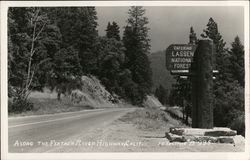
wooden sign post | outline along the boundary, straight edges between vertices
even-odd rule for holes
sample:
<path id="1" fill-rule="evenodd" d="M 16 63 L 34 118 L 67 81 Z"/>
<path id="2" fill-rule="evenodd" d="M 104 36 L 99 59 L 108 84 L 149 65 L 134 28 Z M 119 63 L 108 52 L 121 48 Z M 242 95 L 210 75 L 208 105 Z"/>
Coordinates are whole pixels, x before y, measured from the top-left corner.
<path id="1" fill-rule="evenodd" d="M 192 128 L 213 128 L 213 100 L 212 96 L 213 78 L 212 57 L 213 49 L 213 45 L 212 41 L 208 40 L 200 40 L 197 46 L 195 45 L 185 44 L 187 45 L 179 44 L 171 45 L 167 48 L 166 53 L 166 66 L 169 71 L 173 74 L 183 76 L 191 76 L 192 82 Z"/>
<path id="2" fill-rule="evenodd" d="M 195 75 L 191 77 L 192 81 L 192 127 L 195 128 L 213 128 L 213 97 L 212 93 L 213 83 L 213 74 L 212 61 L 213 45 L 212 41 L 206 40 L 199 40 L 198 45 L 194 55 L 194 59 L 193 63 L 191 67 L 191 71 L 195 73 Z"/>

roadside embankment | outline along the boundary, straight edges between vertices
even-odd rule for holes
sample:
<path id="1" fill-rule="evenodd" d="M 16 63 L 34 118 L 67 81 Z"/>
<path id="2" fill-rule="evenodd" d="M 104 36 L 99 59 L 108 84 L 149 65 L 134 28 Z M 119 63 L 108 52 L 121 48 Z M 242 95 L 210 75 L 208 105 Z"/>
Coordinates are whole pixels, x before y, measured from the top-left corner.
<path id="1" fill-rule="evenodd" d="M 32 91 L 28 99 L 33 105 L 32 109 L 27 110 L 22 112 L 12 112 L 10 106 L 11 108 L 11 97 L 9 100 L 9 117 L 15 116 L 38 115 L 47 114 L 51 114 L 63 112 L 70 112 L 83 110 L 87 109 L 87 110 L 91 109 L 104 108 L 110 108 L 123 106 L 130 107 L 126 104 L 121 104 L 122 102 L 118 99 L 116 95 L 113 95 L 106 90 L 105 88 L 97 78 L 93 76 L 81 76 L 81 86 L 77 89 L 70 89 L 64 93 L 60 95 L 60 100 L 58 100 L 58 95 L 55 90 L 51 90 L 44 88 L 42 92 L 38 91 Z"/>

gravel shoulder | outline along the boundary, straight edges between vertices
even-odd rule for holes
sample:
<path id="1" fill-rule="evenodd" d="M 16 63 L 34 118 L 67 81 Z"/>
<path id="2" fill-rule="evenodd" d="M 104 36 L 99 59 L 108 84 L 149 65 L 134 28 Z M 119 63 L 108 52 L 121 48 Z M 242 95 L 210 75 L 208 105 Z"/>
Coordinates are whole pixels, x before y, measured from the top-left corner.
<path id="1" fill-rule="evenodd" d="M 170 143 L 165 137 L 165 132 L 169 131 L 169 128 L 175 126 L 188 127 L 176 120 L 168 117 L 168 122 L 163 124 L 161 120 L 152 120 L 152 122 L 149 122 L 149 120 L 144 118 L 145 122 L 148 123 L 152 123 L 153 126 L 158 125 L 158 127 L 150 127 L 150 125 L 146 126 L 140 122 L 140 118 L 142 118 L 135 114 L 135 112 L 139 113 L 144 112 L 143 109 L 138 109 L 135 111 L 127 114 L 121 118 L 114 121 L 108 124 L 104 127 L 93 129 L 81 136 L 74 137 L 75 141 L 81 139 L 83 145 L 79 146 L 72 147 L 63 147 L 63 150 L 58 149 L 49 151 L 52 152 L 116 152 L 244 152 L 244 144 L 239 144 L 235 145 L 231 144 L 223 144 L 201 143 Z M 166 117 L 168 115 L 166 112 Z M 130 117 L 135 116 L 137 117 Z"/>

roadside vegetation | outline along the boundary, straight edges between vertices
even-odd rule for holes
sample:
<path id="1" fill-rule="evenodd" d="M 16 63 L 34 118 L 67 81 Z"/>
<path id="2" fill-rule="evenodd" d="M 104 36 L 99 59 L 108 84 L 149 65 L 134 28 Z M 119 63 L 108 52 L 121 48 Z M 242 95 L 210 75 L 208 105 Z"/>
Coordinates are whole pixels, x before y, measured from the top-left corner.
<path id="1" fill-rule="evenodd" d="M 20 116 L 35 115 L 52 114 L 66 112 L 70 112 L 83 110 L 88 109 L 86 110 L 92 109 L 96 109 L 92 106 L 87 104 L 72 104 L 72 103 L 69 97 L 63 95 L 61 101 L 58 101 L 56 96 L 57 96 L 55 92 L 53 93 L 52 93 L 32 92 L 30 98 L 29 97 L 29 102 L 33 104 L 33 108 L 32 109 L 21 112 L 11 112 L 10 111 L 9 116 Z M 10 107 L 14 106 L 12 105 L 8 106 Z"/>
<path id="2" fill-rule="evenodd" d="M 83 87 L 82 80 L 83 76 L 91 77 L 93 76 L 98 78 L 109 93 L 117 99 L 125 101 L 134 105 L 141 106 L 146 97 L 146 95 L 150 93 L 152 84 L 150 63 L 147 56 L 150 50 L 150 45 L 148 35 L 149 28 L 147 27 L 148 19 L 145 15 L 145 9 L 142 7 L 131 7 L 128 11 L 128 18 L 122 38 L 120 36 L 120 28 L 116 22 L 108 22 L 105 36 L 99 36 L 97 28 L 97 15 L 95 7 L 10 7 L 8 11 L 8 81 L 9 113 L 19 113 L 36 110 L 39 104 L 30 98 L 31 93 L 35 91 L 42 91 L 45 87 L 57 93 L 57 100 L 62 101 L 61 97 L 66 94 L 70 95 L 74 91 L 75 94 L 86 97 L 85 93 L 80 89 Z M 116 103 L 118 101 L 111 99 L 112 103 Z M 49 104 L 55 102 L 48 102 Z"/>
<path id="3" fill-rule="evenodd" d="M 170 114 L 158 108 L 154 107 L 150 108 L 149 107 L 145 108 L 137 109 L 136 111 L 128 113 L 123 117 L 119 119 L 124 122 L 131 123 L 137 127 L 138 129 L 152 131 L 164 128 L 166 131 L 171 127 L 187 127 L 185 124 L 171 116 Z"/>

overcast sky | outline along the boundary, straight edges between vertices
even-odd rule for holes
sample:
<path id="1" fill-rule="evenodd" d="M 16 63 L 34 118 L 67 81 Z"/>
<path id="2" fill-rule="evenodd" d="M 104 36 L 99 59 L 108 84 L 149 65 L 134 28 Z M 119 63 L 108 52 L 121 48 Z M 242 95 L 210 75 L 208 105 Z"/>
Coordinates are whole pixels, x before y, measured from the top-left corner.
<path id="1" fill-rule="evenodd" d="M 148 26 L 150 29 L 149 34 L 151 41 L 151 52 L 165 50 L 170 44 L 177 43 L 183 44 L 188 43 L 189 39 L 189 30 L 192 25 L 199 39 L 200 35 L 208 22 L 209 18 L 211 17 L 217 22 L 219 30 L 224 39 L 227 43 L 227 47 L 229 47 L 235 36 L 238 35 L 243 43 L 244 39 L 244 12 L 243 7 L 205 7 L 207 6 L 199 7 L 170 7 L 167 6 L 163 7 L 143 7 L 147 10 L 145 16 L 149 17 L 149 22 Z M 129 7 L 96 7 L 97 11 L 98 19 L 98 25 L 99 35 L 104 36 L 107 23 L 113 21 L 117 22 L 120 27 L 121 35 L 123 31 L 128 17 L 127 11 L 128 12 Z"/>

